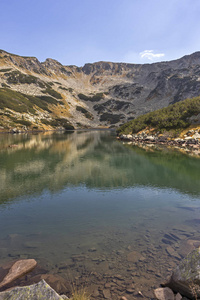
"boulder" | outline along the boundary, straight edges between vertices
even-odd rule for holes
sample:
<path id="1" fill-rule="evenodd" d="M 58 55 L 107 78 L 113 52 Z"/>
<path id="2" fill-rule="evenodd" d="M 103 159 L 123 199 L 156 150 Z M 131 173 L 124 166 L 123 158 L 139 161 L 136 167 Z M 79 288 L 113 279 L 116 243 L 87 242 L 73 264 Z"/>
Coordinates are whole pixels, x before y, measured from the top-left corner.
<path id="1" fill-rule="evenodd" d="M 37 283 L 43 280 L 48 283 L 51 287 L 52 288 L 59 294 L 69 294 L 71 291 L 71 287 L 68 281 L 62 277 L 58 275 L 48 274 L 40 274 L 42 275 L 37 275 L 31 278 L 28 284 Z"/>
<path id="2" fill-rule="evenodd" d="M 46 300 L 44 299 L 53 300 L 63 300 L 63 298 L 56 293 L 44 280 L 43 280 L 38 283 L 30 286 L 21 287 L 17 287 L 11 290 L 3 292 L 0 293 L 0 300 L 6 300 L 10 299 L 15 300 L 25 300 L 29 299 L 40 300 Z"/>
<path id="3" fill-rule="evenodd" d="M 174 300 L 175 296 L 174 298 L 174 294 L 173 292 L 170 288 L 166 287 L 164 288 L 159 288 L 154 290 L 155 297 L 159 300 Z"/>
<path id="4" fill-rule="evenodd" d="M 27 273 L 31 271 L 36 267 L 37 263 L 34 259 L 27 259 L 23 260 L 20 260 L 14 263 L 10 269 L 8 273 L 4 278 L 3 280 L 0 284 L 0 288 L 1 288 L 9 284 L 15 280 L 19 278 Z"/>
<path id="5" fill-rule="evenodd" d="M 172 289 L 173 291 L 178 293 L 178 292 L 182 295 L 192 299 L 196 299 L 200 297 L 200 248 L 197 248 L 188 254 L 185 259 L 183 259 L 174 271 L 169 281 L 164 285 Z"/>

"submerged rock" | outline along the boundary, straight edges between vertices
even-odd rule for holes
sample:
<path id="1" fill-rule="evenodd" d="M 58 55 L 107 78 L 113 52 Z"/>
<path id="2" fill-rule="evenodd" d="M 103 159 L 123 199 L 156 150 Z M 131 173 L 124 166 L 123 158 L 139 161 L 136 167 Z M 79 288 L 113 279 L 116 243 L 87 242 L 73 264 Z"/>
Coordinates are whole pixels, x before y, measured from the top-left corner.
<path id="1" fill-rule="evenodd" d="M 47 300 L 45 299 L 52 300 L 63 300 L 63 298 L 56 293 L 44 280 L 43 280 L 39 282 L 39 283 L 24 287 L 17 287 L 11 290 L 5 292 L 1 292 L 0 295 L 0 300 L 25 300 L 29 299 L 40 300 Z"/>
<path id="2" fill-rule="evenodd" d="M 128 253 L 127 257 L 127 261 L 129 262 L 133 262 L 134 263 L 138 261 L 140 261 L 138 260 L 145 258 L 140 253 L 136 251 L 131 251 L 133 252 Z"/>
<path id="3" fill-rule="evenodd" d="M 31 271 L 36 267 L 37 263 L 34 259 L 27 259 L 23 260 L 20 260 L 14 263 L 10 269 L 8 273 L 4 278 L 2 282 L 0 284 L 0 288 L 1 288 L 12 282 L 22 276 Z"/>
<path id="4" fill-rule="evenodd" d="M 168 283 L 165 284 L 165 286 L 170 287 L 174 292 L 178 292 L 182 295 L 191 298 L 195 299 L 200 297 L 200 248 L 198 248 L 189 253 L 188 256 L 184 259 L 182 260 L 173 273 Z"/>

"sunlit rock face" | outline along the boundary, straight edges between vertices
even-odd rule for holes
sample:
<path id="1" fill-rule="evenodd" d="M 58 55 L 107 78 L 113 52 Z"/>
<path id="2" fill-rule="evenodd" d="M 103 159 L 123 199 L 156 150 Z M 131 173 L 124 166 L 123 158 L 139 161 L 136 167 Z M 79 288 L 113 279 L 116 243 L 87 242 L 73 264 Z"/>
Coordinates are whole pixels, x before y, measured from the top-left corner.
<path id="1" fill-rule="evenodd" d="M 116 126 L 144 113 L 168 106 L 170 104 L 199 95 L 200 85 L 200 52 L 185 56 L 179 59 L 173 61 L 148 64 L 136 64 L 103 62 L 99 62 L 91 64 L 87 64 L 82 67 L 72 66 L 64 66 L 56 60 L 49 58 L 40 63 L 36 57 L 22 57 L 0 50 L 0 87 L 19 92 L 23 94 L 36 97 L 36 100 L 28 98 L 24 100 L 30 109 L 26 111 L 17 112 L 13 104 L 11 108 L 6 101 L 0 108 L 2 112 L 8 111 L 9 114 L 3 116 L 3 120 L 0 125 L 3 128 L 8 127 L 8 129 L 14 126 L 17 120 L 13 120 L 13 115 L 18 121 L 17 125 L 23 113 L 23 120 L 31 122 L 32 126 L 42 129 L 51 129 L 65 126 L 59 119 L 66 119 L 77 128 L 81 127 Z M 29 126 L 25 123 L 21 122 L 21 125 Z M 9 118 L 11 113 L 12 119 Z"/>

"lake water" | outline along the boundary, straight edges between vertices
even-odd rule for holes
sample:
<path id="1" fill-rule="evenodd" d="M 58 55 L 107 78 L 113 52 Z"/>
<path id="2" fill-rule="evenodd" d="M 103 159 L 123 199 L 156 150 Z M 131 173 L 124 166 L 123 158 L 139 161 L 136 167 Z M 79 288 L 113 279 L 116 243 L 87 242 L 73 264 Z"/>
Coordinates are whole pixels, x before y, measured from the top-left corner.
<path id="1" fill-rule="evenodd" d="M 129 299 L 139 296 L 141 291 L 145 298 L 153 298 L 152 290 L 165 280 L 172 270 L 193 246 L 191 241 L 200 239 L 200 159 L 166 149 L 162 151 L 143 149 L 117 141 L 114 133 L 109 131 L 82 131 L 71 133 L 55 133 L 14 135 L 0 134 L 0 265 L 12 260 L 23 258 L 35 258 L 40 266 L 48 272 L 87 286 L 91 293 L 95 290 L 99 299 L 104 295 L 105 285 L 113 299 L 119 299 L 119 295 L 125 295 Z"/>

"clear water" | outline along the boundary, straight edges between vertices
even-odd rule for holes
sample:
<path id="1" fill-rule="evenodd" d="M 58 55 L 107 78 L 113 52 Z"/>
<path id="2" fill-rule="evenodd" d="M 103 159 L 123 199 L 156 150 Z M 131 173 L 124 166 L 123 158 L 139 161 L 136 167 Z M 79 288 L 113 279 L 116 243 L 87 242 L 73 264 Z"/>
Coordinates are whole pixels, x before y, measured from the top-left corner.
<path id="1" fill-rule="evenodd" d="M 161 151 L 149 151 L 129 145 L 125 145 L 116 140 L 114 133 L 109 131 L 82 131 L 67 134 L 61 133 L 28 135 L 0 135 L 0 265 L 12 259 L 27 258 L 35 258 L 48 272 L 68 278 L 85 281 L 91 290 L 94 286 L 101 291 L 105 283 L 112 282 L 117 285 L 118 275 L 122 276 L 122 288 L 111 288 L 112 299 L 129 291 L 129 299 L 141 291 L 146 298 L 151 297 L 151 291 L 161 283 L 184 255 L 183 250 L 190 240 L 200 240 L 200 159 L 194 158 L 165 149 Z M 169 234 L 174 234 L 176 238 L 169 239 Z M 175 252 L 169 255 L 169 248 Z"/>

